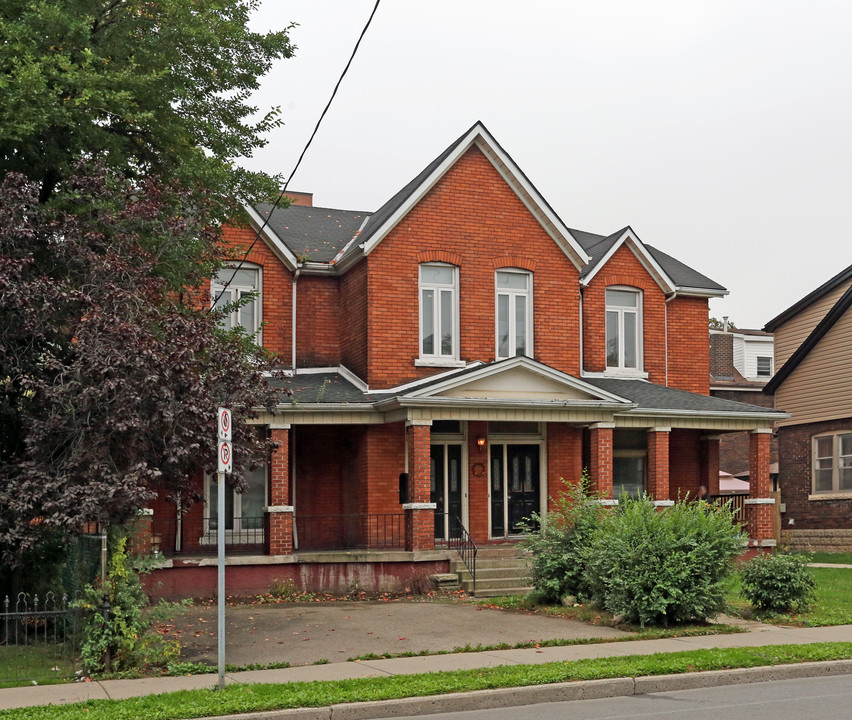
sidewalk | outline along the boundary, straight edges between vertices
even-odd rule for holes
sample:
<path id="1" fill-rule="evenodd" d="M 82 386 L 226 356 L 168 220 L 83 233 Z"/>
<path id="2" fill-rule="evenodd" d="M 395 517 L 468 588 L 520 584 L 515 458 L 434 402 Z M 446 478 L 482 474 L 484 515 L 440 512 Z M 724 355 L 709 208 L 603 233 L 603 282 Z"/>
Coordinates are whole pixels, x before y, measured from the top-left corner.
<path id="1" fill-rule="evenodd" d="M 281 683 L 301 681 L 334 680 L 480 668 L 504 665 L 530 664 L 700 649 L 739 647 L 755 647 L 778 644 L 799 644 L 822 642 L 852 641 L 852 625 L 811 628 L 797 628 L 760 625 L 753 631 L 740 634 L 602 643 L 595 644 L 412 657 L 366 661 L 344 662 L 270 670 L 245 671 L 227 674 L 228 683 Z M 0 709 L 50 704 L 63 704 L 92 699 L 121 699 L 181 690 L 211 688 L 216 682 L 216 675 L 208 675 L 108 681 L 4 689 L 0 690 Z"/>

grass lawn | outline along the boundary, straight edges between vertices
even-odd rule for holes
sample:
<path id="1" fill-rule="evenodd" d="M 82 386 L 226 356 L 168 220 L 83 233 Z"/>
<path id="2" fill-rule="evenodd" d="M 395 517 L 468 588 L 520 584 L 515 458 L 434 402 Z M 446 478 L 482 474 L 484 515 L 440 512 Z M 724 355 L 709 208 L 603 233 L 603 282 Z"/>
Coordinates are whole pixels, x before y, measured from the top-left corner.
<path id="1" fill-rule="evenodd" d="M 783 625 L 808 626 L 822 626 L 846 624 L 852 624 L 852 569 L 810 568 L 816 581 L 816 600 L 809 611 L 795 614 L 766 614 L 754 612 L 746 601 L 739 596 L 739 580 L 737 575 L 733 576 L 726 595 L 729 603 L 734 611 L 746 617 L 752 616 L 765 622 Z"/>
<path id="2" fill-rule="evenodd" d="M 852 565 L 852 553 L 836 553 L 815 552 L 811 553 L 807 553 L 810 562 L 817 563 L 847 564 Z"/>
<path id="3" fill-rule="evenodd" d="M 803 645 L 771 646 L 759 648 L 732 648 L 549 663 L 538 665 L 518 665 L 470 670 L 347 680 L 229 686 L 224 692 L 197 690 L 128 699 L 123 701 L 99 700 L 62 706 L 47 706 L 0 711 L 0 720 L 163 720 L 171 720 L 302 707 L 322 707 L 339 703 L 382 700 L 497 688 L 528 686 L 579 680 L 646 676 L 852 658 L 852 643 L 818 643 Z"/>
<path id="4" fill-rule="evenodd" d="M 30 685 L 34 680 L 41 684 L 50 684 L 67 681 L 74 673 L 76 669 L 73 661 L 60 645 L 40 645 L 33 646 L 0 646 L 0 688 Z"/>

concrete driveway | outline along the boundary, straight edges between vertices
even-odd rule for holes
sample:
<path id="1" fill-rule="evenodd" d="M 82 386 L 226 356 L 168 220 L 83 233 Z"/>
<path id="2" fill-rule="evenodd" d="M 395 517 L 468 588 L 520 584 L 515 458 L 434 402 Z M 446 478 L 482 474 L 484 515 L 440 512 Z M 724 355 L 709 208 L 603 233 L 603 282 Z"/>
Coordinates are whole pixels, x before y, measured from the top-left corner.
<path id="1" fill-rule="evenodd" d="M 435 602 L 345 602 L 291 603 L 228 606 L 226 612 L 226 659 L 229 664 L 240 665 L 287 662 L 295 666 L 325 661 L 338 662 L 368 654 L 450 651 L 466 645 L 492 646 L 505 643 L 510 645 L 556 639 L 601 639 L 628 636 L 625 631 L 536 614 L 492 609 L 472 605 Z M 179 611 L 162 625 L 167 637 L 178 639 L 182 648 L 181 659 L 217 664 L 216 606 L 198 606 Z"/>

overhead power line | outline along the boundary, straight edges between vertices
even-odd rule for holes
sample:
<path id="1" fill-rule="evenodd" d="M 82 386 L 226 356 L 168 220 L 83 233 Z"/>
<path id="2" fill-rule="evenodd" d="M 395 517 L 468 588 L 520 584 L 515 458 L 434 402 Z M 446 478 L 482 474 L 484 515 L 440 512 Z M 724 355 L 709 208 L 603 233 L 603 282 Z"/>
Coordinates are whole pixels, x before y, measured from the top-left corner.
<path id="1" fill-rule="evenodd" d="M 227 290 L 231 283 L 253 249 L 274 212 L 278 207 L 285 194 L 290 181 L 297 171 L 334 99 L 343 80 L 349 69 L 363 39 L 375 15 L 381 0 L 376 0 L 375 4 L 371 13 L 359 36 L 348 61 L 336 83 L 327 103 L 320 116 L 292 171 L 285 181 L 283 188 L 257 232 L 250 245 L 239 262 L 228 280 L 214 299 L 208 312 L 212 311 L 222 296 Z"/>

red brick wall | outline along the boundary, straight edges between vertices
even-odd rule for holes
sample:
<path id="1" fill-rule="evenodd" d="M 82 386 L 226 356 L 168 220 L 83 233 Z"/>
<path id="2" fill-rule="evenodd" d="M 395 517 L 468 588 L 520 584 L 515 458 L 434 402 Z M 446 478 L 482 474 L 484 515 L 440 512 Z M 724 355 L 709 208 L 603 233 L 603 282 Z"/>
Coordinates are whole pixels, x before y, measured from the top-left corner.
<path id="1" fill-rule="evenodd" d="M 488 480 L 489 450 L 487 444 L 481 450 L 477 444 L 477 438 L 487 438 L 487 422 L 481 421 L 468 421 L 468 487 L 469 507 L 468 530 L 475 542 L 484 542 L 488 540 L 490 532 L 488 521 L 489 517 L 489 491 Z"/>
<path id="2" fill-rule="evenodd" d="M 419 263 L 449 257 L 460 265 L 459 283 L 461 336 L 460 355 L 464 361 L 495 359 L 494 294 L 494 268 L 509 265 L 534 269 L 534 358 L 575 375 L 579 372 L 578 293 L 578 272 L 478 149 L 470 149 L 374 250 L 368 259 L 370 301 L 368 327 L 369 385 L 380 388 L 436 373 L 435 369 L 414 367 L 414 360 L 419 356 L 418 275 Z"/>
<path id="3" fill-rule="evenodd" d="M 613 492 L 613 464 L 612 460 L 613 444 L 613 428 L 594 428 L 589 431 L 589 446 L 590 450 L 589 471 L 592 489 L 597 492 L 604 498 L 612 498 Z"/>
<path id="4" fill-rule="evenodd" d="M 552 508 L 555 503 L 551 502 L 565 491 L 564 481 L 573 485 L 580 482 L 582 473 L 582 429 L 563 423 L 548 423 L 547 428 L 547 443 L 546 447 L 547 463 L 547 481 L 546 492 L 548 496 L 548 507 Z"/>
<path id="5" fill-rule="evenodd" d="M 370 426 L 367 432 L 368 452 L 367 461 L 368 513 L 401 513 L 402 509 L 399 500 L 399 474 L 405 471 L 405 428 L 402 422 Z M 426 480 L 428 489 L 429 473 L 428 443 L 426 449 Z M 429 502 L 429 494 L 427 489 L 425 498 L 411 501 Z M 411 459 L 408 467 L 411 469 Z"/>
<path id="6" fill-rule="evenodd" d="M 838 431 L 852 431 L 852 418 L 842 420 L 787 426 L 778 429 L 779 454 L 779 486 L 781 493 L 781 502 L 785 504 L 785 512 L 782 516 L 783 530 L 852 529 L 852 500 L 845 499 L 809 501 L 807 497 L 811 494 L 812 436 L 820 433 Z"/>
<path id="7" fill-rule="evenodd" d="M 297 367 L 319 367 L 336 366 L 341 362 L 340 349 L 340 323 L 341 311 L 339 299 L 339 280 L 333 277 L 301 275 L 297 283 Z"/>
<path id="8" fill-rule="evenodd" d="M 655 500 L 670 500 L 669 473 L 669 467 L 670 461 L 669 454 L 669 432 L 649 431 L 647 435 L 648 463 L 648 494 Z"/>
<path id="9" fill-rule="evenodd" d="M 701 431 L 673 428 L 670 434 L 669 443 L 669 491 L 670 499 L 682 498 L 688 494 L 694 497 L 699 487 L 703 483 L 702 476 L 702 464 L 700 444 Z"/>
<path id="10" fill-rule="evenodd" d="M 292 315 L 292 275 L 273 254 L 263 240 L 259 239 L 245 260 L 262 267 L 262 297 L 263 343 L 266 348 L 280 356 L 285 365 L 290 366 L 292 352 L 291 337 Z M 246 227 L 225 226 L 223 232 L 223 242 L 229 250 L 229 255 L 240 259 L 255 237 L 255 231 Z"/>
<path id="11" fill-rule="evenodd" d="M 340 309 L 341 313 L 340 340 L 342 363 L 359 377 L 366 380 L 368 376 L 367 371 L 367 347 L 368 343 L 367 326 L 367 304 L 368 300 L 367 277 L 367 262 L 362 261 L 342 276 L 340 280 Z"/>
<path id="12" fill-rule="evenodd" d="M 708 323 L 708 301 L 704 298 L 677 297 L 668 304 L 669 359 L 668 382 L 669 386 L 705 395 L 709 395 L 709 346 Z"/>

